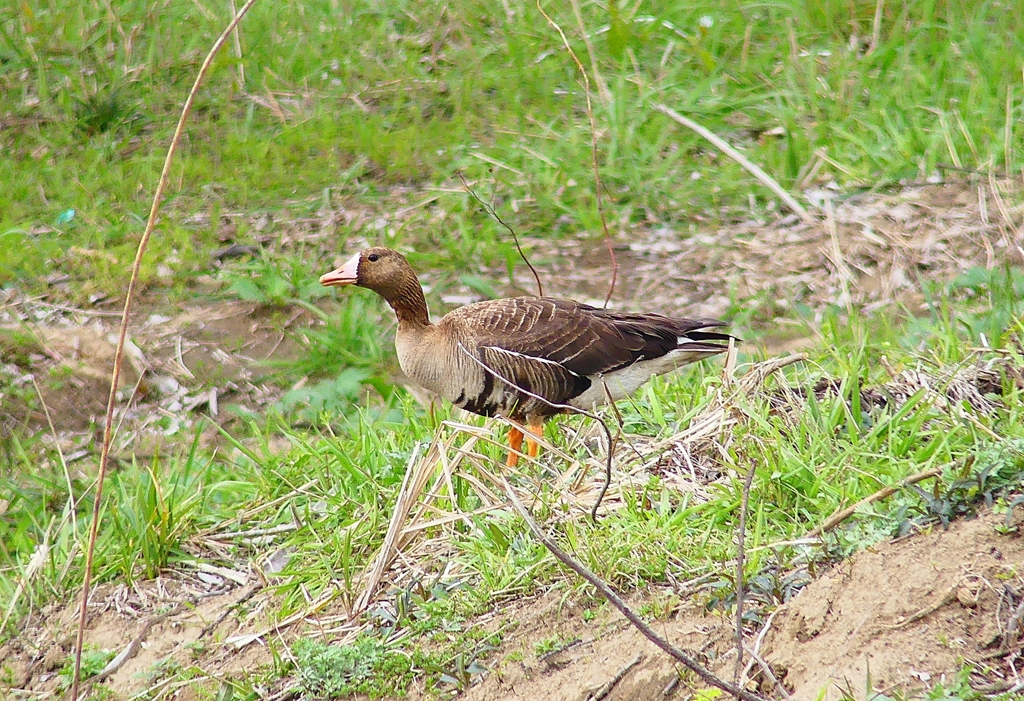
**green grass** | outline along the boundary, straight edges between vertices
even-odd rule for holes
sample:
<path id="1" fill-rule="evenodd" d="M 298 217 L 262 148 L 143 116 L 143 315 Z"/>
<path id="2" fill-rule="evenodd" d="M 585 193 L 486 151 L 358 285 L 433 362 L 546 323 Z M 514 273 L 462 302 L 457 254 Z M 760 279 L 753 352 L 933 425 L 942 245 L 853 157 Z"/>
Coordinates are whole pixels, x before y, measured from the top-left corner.
<path id="1" fill-rule="evenodd" d="M 600 235 L 589 158 L 589 131 L 579 77 L 558 38 L 531 5 L 506 13 L 480 2 L 335 6 L 322 0 L 298 8 L 259 2 L 242 24 L 243 61 L 224 51 L 200 95 L 142 280 L 156 284 L 155 260 L 172 265 L 177 290 L 207 267 L 206 251 L 218 246 L 212 226 L 189 224 L 191 215 L 271 211 L 295 218 L 329 207 L 378 210 L 408 205 L 394 187 L 428 188 L 450 182 L 463 171 L 521 233 L 557 237 L 582 231 Z M 787 186 L 797 185 L 822 148 L 828 153 L 818 181 L 834 179 L 844 188 L 885 186 L 901 179 L 923 180 L 945 163 L 1015 172 L 1020 166 L 1024 13 L 1012 3 L 925 0 L 885 6 L 878 45 L 868 53 L 874 3 L 780 1 L 773 3 L 646 3 L 630 9 L 585 5 L 583 18 L 606 91 L 594 93 L 601 166 L 612 230 L 664 225 L 685 231 L 694 217 L 714 221 L 749 215 L 748 193 L 761 213 L 777 205 L 740 167 L 650 109 L 654 102 L 665 102 L 727 137 Z M 5 204 L 0 210 L 0 284 L 41 288 L 43 272 L 59 268 L 76 280 L 72 294 L 119 291 L 147 211 L 170 130 L 201 57 L 224 22 L 223 10 L 188 3 L 88 2 L 74 5 L 32 0 L 0 10 L 0 111 L 15 123 L 0 138 L 9 155 L 0 165 Z M 441 192 L 435 204 L 415 212 L 392 233 L 369 231 L 370 236 L 420 247 L 431 263 L 454 269 L 472 263 L 514 260 L 506 234 L 464 195 Z M 572 13 L 554 6 L 547 9 L 573 38 L 573 49 L 588 62 Z M 108 252 L 114 259 L 73 253 L 71 247 Z"/>

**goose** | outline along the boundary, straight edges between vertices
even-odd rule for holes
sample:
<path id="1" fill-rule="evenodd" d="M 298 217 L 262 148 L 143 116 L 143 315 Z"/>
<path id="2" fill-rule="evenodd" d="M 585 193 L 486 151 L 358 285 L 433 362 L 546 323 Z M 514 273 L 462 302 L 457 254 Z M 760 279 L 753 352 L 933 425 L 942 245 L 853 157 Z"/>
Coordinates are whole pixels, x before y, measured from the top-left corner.
<path id="1" fill-rule="evenodd" d="M 525 435 L 528 455 L 536 457 L 540 449 L 533 437 L 542 435 L 544 421 L 554 415 L 592 408 L 627 397 L 652 377 L 727 350 L 732 335 L 713 330 L 726 324 L 716 319 L 673 318 L 653 313 L 629 313 L 598 308 L 571 300 L 542 297 L 514 297 L 477 302 L 457 308 L 432 324 L 422 288 L 412 267 L 400 252 L 384 247 L 373 247 L 355 254 L 340 267 L 319 277 L 322 286 L 358 286 L 374 291 L 390 305 L 397 317 L 396 349 L 400 367 L 411 380 L 469 412 L 485 416 L 501 415 L 526 426 L 530 436 L 515 428 L 510 429 L 507 466 L 516 466 Z"/>

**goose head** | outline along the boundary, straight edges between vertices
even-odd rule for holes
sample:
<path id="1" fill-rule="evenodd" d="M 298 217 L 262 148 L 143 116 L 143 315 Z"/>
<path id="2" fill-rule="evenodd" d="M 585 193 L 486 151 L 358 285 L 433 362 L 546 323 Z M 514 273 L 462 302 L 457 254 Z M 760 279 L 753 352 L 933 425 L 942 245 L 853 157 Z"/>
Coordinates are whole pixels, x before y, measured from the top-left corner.
<path id="1" fill-rule="evenodd" d="M 320 277 L 320 284 L 326 286 L 348 286 L 353 285 L 370 289 L 385 299 L 398 314 L 400 321 L 426 323 L 427 313 L 423 292 L 415 272 L 404 256 L 397 251 L 384 247 L 373 247 L 357 253 L 340 267 Z"/>
<path id="2" fill-rule="evenodd" d="M 387 299 L 399 294 L 408 287 L 410 280 L 418 286 L 418 280 L 412 268 L 403 255 L 392 249 L 381 247 L 374 247 L 360 252 L 353 256 L 340 267 L 320 277 L 319 282 L 325 286 L 344 286 L 353 285 L 370 289 Z"/>

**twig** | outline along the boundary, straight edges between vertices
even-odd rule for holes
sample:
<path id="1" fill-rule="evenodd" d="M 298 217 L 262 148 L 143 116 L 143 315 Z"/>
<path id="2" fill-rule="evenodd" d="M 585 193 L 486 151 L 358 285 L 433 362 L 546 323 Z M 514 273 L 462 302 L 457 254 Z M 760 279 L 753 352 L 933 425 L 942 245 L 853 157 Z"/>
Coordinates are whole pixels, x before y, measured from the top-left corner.
<path id="1" fill-rule="evenodd" d="M 957 590 L 960 584 L 960 579 L 948 589 L 938 601 L 918 611 L 899 623 L 885 626 L 887 630 L 895 630 L 900 629 L 925 617 L 936 611 L 957 598 Z"/>
<path id="2" fill-rule="evenodd" d="M 109 317 L 119 317 L 123 314 L 120 312 L 112 312 L 96 310 L 87 310 L 54 303 L 50 303 L 37 299 L 33 300 L 23 300 L 12 303 L 15 306 L 21 305 L 26 306 L 30 303 L 36 305 L 70 313 L 79 314 L 88 316 Z"/>
<path id="3" fill-rule="evenodd" d="M 240 38 L 240 34 L 237 22 L 232 32 L 233 38 L 233 43 L 236 55 L 238 59 L 238 70 L 239 90 L 245 91 L 245 77 L 244 64 L 242 61 L 243 56 Z M 236 9 L 235 0 L 229 0 L 229 6 L 232 17 L 237 14 Z"/>
<path id="4" fill-rule="evenodd" d="M 585 45 L 590 62 L 590 68 L 593 75 L 597 90 L 598 96 L 606 107 L 611 103 L 611 98 L 606 85 L 599 71 L 594 49 L 583 20 L 580 5 L 578 0 L 570 0 L 570 4 L 578 26 L 580 37 Z"/>
<path id="5" fill-rule="evenodd" d="M 286 523 L 271 527 L 251 529 L 239 531 L 229 531 L 210 533 L 207 538 L 213 540 L 232 540 L 240 538 L 261 537 L 274 535 L 295 530 L 299 527 L 299 524 L 293 523 Z"/>
<path id="6" fill-rule="evenodd" d="M 776 608 L 767 618 L 756 638 L 754 646 L 751 651 L 752 652 L 751 659 L 747 664 L 740 679 L 740 684 L 744 685 L 748 675 L 756 661 L 755 655 L 760 655 L 760 649 L 774 619 L 780 609 Z"/>
<path id="7" fill-rule="evenodd" d="M 739 685 L 743 663 L 743 621 L 744 585 L 745 534 L 749 497 L 756 466 L 751 464 L 744 482 L 737 532 L 736 587 L 736 616 L 735 625 L 736 629 L 737 659 L 735 669 L 735 681 Z"/>
<path id="8" fill-rule="evenodd" d="M 256 583 L 252 588 L 232 604 L 228 606 L 222 611 L 218 617 L 206 625 L 200 632 L 197 639 L 201 639 L 207 636 L 214 630 L 232 613 L 245 603 L 249 601 L 255 594 L 261 591 L 264 587 L 263 583 Z"/>
<path id="9" fill-rule="evenodd" d="M 1019 630 L 1021 626 L 1022 618 L 1024 618 L 1024 598 L 1020 603 L 1008 620 L 1005 633 L 1003 635 L 1002 648 L 1009 649 L 1019 638 Z"/>
<path id="10" fill-rule="evenodd" d="M 514 507 L 534 535 L 557 559 L 592 585 L 614 606 L 649 640 L 662 650 L 691 670 L 705 682 L 722 690 L 744 701 L 766 701 L 763 697 L 738 687 L 720 678 L 684 652 L 662 638 L 635 613 L 607 584 L 567 554 L 546 535 L 523 505 L 509 482 L 502 476 L 503 486 Z"/>
<path id="11" fill-rule="evenodd" d="M 748 649 L 751 660 L 757 664 L 765 675 L 772 683 L 776 689 L 780 690 L 786 699 L 792 698 L 784 686 L 776 676 L 770 665 L 756 651 Z"/>
<path id="12" fill-rule="evenodd" d="M 456 173 L 466 190 L 484 209 L 491 216 L 509 231 L 512 236 L 516 247 L 521 257 L 529 268 L 534 277 L 537 284 L 538 293 L 538 297 L 543 297 L 543 287 L 538 273 L 527 257 L 521 246 L 517 235 L 513 228 L 502 219 L 497 213 L 494 207 L 483 201 L 468 183 L 461 171 Z"/>
<path id="13" fill-rule="evenodd" d="M 199 88 L 217 53 L 249 9 L 255 4 L 256 0 L 246 0 L 246 2 L 214 43 L 200 68 L 195 81 L 187 97 L 167 152 L 145 229 L 139 242 L 126 294 L 115 355 L 106 411 L 104 434 L 99 464 L 90 531 L 84 567 L 83 585 L 75 650 L 74 668 L 70 698 L 74 701 L 78 700 L 85 626 L 90 588 L 91 572 L 101 512 L 103 487 L 113 436 L 113 421 L 117 390 L 120 378 L 127 335 L 127 329 L 144 253 L 154 229 L 162 198 L 169 181 L 171 165 Z"/>
<path id="14" fill-rule="evenodd" d="M 1009 212 L 996 184 L 994 172 L 992 164 L 990 159 L 988 172 L 989 186 L 998 210 L 1006 226 L 1000 226 L 1001 239 L 1008 254 L 1010 250 L 1010 242 L 1007 235 L 1007 228 L 1014 233 L 1016 238 L 1017 231 L 1012 217 Z"/>
<path id="15" fill-rule="evenodd" d="M 849 316 L 853 315 L 852 302 L 852 297 L 850 293 L 850 281 L 854 279 L 853 273 L 845 261 L 838 237 L 838 230 L 835 219 L 833 205 L 831 199 L 825 199 L 826 227 L 829 232 L 833 250 L 832 255 L 833 261 L 840 283 L 840 298 L 837 302 L 837 306 L 845 307 Z"/>
<path id="16" fill-rule="evenodd" d="M 780 197 L 789 209 L 798 215 L 806 223 L 815 225 L 816 221 L 800 203 L 763 170 L 714 133 L 692 120 L 679 114 L 664 104 L 656 103 L 652 106 L 655 110 L 664 114 L 674 121 L 693 130 L 708 140 L 727 155 L 736 161 L 762 183 Z"/>
<path id="17" fill-rule="evenodd" d="M 170 617 L 179 614 L 184 607 L 184 603 L 179 603 L 170 610 L 158 615 L 149 618 L 137 635 L 133 638 L 128 646 L 112 660 L 98 673 L 89 680 L 94 683 L 104 680 L 113 674 L 135 655 L 152 627 Z"/>
<path id="18" fill-rule="evenodd" d="M 78 532 L 78 526 L 76 513 L 78 505 L 74 497 L 74 491 L 68 468 L 68 463 L 59 442 L 59 437 L 54 424 L 43 394 L 34 374 L 31 374 L 31 380 L 39 400 L 49 427 L 60 462 L 68 491 L 68 508 L 74 532 Z M 1 632 L 5 626 L 0 626 Z"/>
<path id="19" fill-rule="evenodd" d="M 541 655 L 537 658 L 538 662 L 547 663 L 547 660 L 552 657 L 561 653 L 579 646 L 585 642 L 590 643 L 594 642 L 594 638 L 587 641 L 585 641 L 581 638 L 577 637 L 565 643 L 556 645 L 553 649 Z"/>
<path id="20" fill-rule="evenodd" d="M 439 438 L 435 437 L 421 461 L 420 458 L 422 444 L 417 443 L 408 463 L 389 527 L 377 557 L 369 571 L 364 589 L 353 606 L 353 613 L 360 612 L 368 606 L 376 587 L 390 562 L 398 540 L 401 536 L 402 525 L 412 510 L 414 500 L 423 490 L 429 477 L 425 466 L 436 464 L 440 443 Z"/>
<path id="21" fill-rule="evenodd" d="M 824 523 L 808 532 L 806 537 L 817 537 L 833 529 L 856 512 L 861 507 L 887 497 L 905 487 L 932 477 L 937 477 L 941 475 L 941 469 L 936 468 L 918 473 L 902 480 L 894 485 L 888 486 L 846 508 L 833 513 Z"/>
<path id="22" fill-rule="evenodd" d="M 615 288 L 617 280 L 618 264 L 614 251 L 603 205 L 603 191 L 598 164 L 598 149 L 596 123 L 593 111 L 589 77 L 582 63 L 571 47 L 565 34 L 559 25 L 546 13 L 541 5 L 540 0 L 536 0 L 536 6 L 547 21 L 559 34 L 563 44 L 576 65 L 583 79 L 586 102 L 586 111 L 589 119 L 591 140 L 591 158 L 595 181 L 595 190 L 596 204 L 612 266 L 612 276 L 603 307 L 607 307 Z M 595 75 L 595 80 L 600 77 Z"/>
<path id="23" fill-rule="evenodd" d="M 615 687 L 626 675 L 630 670 L 642 661 L 643 657 L 643 653 L 638 653 L 632 660 L 628 662 L 617 672 L 613 678 L 603 685 L 590 697 L 590 701 L 601 701 L 610 694 Z"/>
<path id="24" fill-rule="evenodd" d="M 485 363 L 473 355 L 459 342 L 458 347 L 472 360 L 479 365 L 486 371 L 513 389 L 556 409 L 589 417 L 600 424 L 604 431 L 608 442 L 608 448 L 606 456 L 606 470 L 605 481 L 591 510 L 592 521 L 596 523 L 598 509 L 610 485 L 612 468 L 613 442 L 613 436 L 606 422 L 595 414 L 571 405 L 554 403 L 539 395 L 520 387 L 491 368 Z"/>

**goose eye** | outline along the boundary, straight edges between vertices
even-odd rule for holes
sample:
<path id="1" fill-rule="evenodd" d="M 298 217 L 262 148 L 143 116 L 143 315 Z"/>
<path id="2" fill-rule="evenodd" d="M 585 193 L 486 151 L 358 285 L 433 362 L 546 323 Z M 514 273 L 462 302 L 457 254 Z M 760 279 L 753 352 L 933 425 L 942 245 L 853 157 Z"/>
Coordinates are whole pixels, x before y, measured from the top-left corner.
<path id="1" fill-rule="evenodd" d="M 377 254 L 371 254 L 366 258 L 371 262 L 375 262 L 379 260 L 379 255 Z"/>

